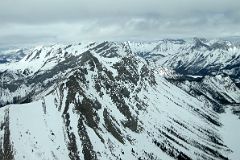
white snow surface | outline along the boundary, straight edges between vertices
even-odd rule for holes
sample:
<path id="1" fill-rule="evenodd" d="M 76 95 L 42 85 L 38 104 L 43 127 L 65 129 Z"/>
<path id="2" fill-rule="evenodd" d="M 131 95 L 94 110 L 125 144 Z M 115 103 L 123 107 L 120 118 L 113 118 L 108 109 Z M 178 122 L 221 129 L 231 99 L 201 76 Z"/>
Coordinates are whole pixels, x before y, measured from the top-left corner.
<path id="1" fill-rule="evenodd" d="M 233 106 L 228 106 L 230 107 L 226 109 L 226 113 L 220 115 L 222 124 L 223 124 L 222 128 L 220 129 L 220 133 L 223 138 L 223 140 L 228 147 L 233 151 L 228 155 L 230 159 L 234 160 L 238 160 L 240 156 L 240 150 L 239 143 L 236 143 L 239 141 L 240 131 L 240 121 L 239 117 L 233 114 L 232 115 L 231 108 Z"/>

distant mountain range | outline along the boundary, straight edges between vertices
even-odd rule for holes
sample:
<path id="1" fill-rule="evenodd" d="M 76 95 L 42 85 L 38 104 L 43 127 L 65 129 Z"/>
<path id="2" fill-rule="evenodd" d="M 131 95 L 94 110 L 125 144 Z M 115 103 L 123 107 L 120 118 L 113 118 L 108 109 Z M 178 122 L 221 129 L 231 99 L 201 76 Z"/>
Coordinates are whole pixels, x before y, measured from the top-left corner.
<path id="1" fill-rule="evenodd" d="M 22 59 L 25 55 L 25 49 L 8 48 L 7 48 L 0 48 L 0 64 L 5 63 L 17 62 L 18 61 Z"/>

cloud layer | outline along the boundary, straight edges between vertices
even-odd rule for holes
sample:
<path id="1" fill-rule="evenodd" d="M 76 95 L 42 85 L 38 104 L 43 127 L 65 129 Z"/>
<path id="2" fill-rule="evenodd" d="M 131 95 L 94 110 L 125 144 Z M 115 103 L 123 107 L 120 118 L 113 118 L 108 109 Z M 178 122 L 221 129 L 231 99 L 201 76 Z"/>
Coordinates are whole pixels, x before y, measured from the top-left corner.
<path id="1" fill-rule="evenodd" d="M 240 36 L 240 0 L 167 0 L 123 0 L 119 1 L 107 0 L 41 0 L 2 0 L 0 7 L 0 45 L 15 44 L 40 43 L 45 42 L 61 42 L 91 40 L 107 40 L 158 39 L 168 37 L 192 37 L 194 36 L 207 37 Z"/>

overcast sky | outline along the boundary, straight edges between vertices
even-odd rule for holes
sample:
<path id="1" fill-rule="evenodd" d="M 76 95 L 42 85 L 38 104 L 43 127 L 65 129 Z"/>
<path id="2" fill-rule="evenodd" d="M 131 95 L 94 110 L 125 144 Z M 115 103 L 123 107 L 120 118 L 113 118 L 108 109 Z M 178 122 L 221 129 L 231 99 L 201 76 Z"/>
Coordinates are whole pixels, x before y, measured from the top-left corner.
<path id="1" fill-rule="evenodd" d="M 41 43 L 71 42 L 103 40 L 152 40 L 164 38 L 199 37 L 213 37 L 236 36 L 240 36 L 240 0 L 0 0 L 0 46 L 7 45 Z"/>

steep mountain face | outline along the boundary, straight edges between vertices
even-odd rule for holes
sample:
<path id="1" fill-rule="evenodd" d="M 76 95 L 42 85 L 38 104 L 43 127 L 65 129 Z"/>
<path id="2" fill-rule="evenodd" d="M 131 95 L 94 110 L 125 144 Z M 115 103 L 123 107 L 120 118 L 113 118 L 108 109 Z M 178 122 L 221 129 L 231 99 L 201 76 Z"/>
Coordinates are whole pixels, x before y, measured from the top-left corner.
<path id="1" fill-rule="evenodd" d="M 166 40 L 162 41 L 137 43 L 133 42 L 111 42 L 63 45 L 43 46 L 28 50 L 26 56 L 18 62 L 0 65 L 1 86 L 0 113 L 0 159 L 135 159 L 177 159 L 181 160 L 196 159 L 229 159 L 233 149 L 226 145 L 222 135 L 219 131 L 222 125 L 219 113 L 224 111 L 226 106 L 237 105 L 240 100 L 240 91 L 231 75 L 209 74 L 198 76 L 194 74 L 178 72 L 178 67 L 172 65 L 176 59 L 172 58 L 185 51 L 189 48 L 193 50 L 192 54 L 200 53 L 199 48 L 192 48 L 192 43 L 181 40 Z M 235 107 L 235 113 L 238 113 L 238 107 Z M 220 51 L 222 47 L 216 46 Z"/>

